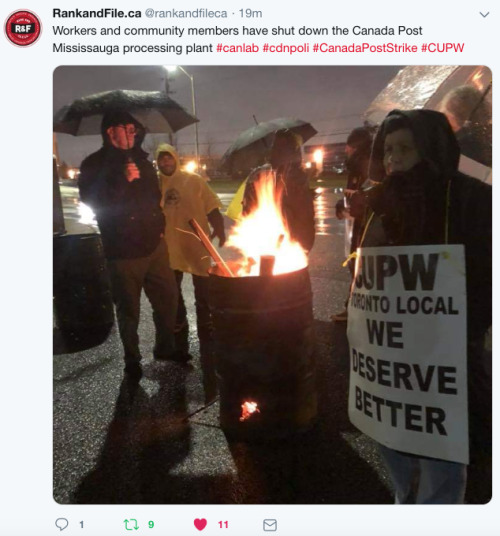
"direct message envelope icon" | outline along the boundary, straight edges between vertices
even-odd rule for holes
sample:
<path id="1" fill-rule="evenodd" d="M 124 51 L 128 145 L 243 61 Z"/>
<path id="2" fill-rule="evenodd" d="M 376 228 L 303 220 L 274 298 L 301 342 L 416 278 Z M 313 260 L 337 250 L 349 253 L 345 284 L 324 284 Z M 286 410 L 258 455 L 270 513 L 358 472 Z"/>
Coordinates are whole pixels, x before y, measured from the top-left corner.
<path id="1" fill-rule="evenodd" d="M 277 531 L 277 520 L 275 519 L 265 519 L 263 522 L 263 530 L 267 532 L 273 532 Z"/>
<path id="2" fill-rule="evenodd" d="M 10 14 L 6 20 L 4 26 L 4 31 L 6 36 L 12 44 L 23 47 L 32 45 L 40 37 L 42 26 L 40 20 L 36 14 L 27 10 L 20 10 Z"/>

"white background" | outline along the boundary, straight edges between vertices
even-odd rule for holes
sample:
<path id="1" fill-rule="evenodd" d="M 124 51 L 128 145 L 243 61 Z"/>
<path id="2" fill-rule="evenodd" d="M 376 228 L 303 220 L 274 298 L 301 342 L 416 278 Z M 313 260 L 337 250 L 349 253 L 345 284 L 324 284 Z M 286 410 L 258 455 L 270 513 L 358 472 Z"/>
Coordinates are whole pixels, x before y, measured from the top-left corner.
<path id="1" fill-rule="evenodd" d="M 150 534 L 179 536 L 197 533 L 192 524 L 194 517 L 207 517 L 211 522 L 202 534 L 234 534 L 240 536 L 262 534 L 262 518 L 279 519 L 278 535 L 419 535 L 493 535 L 498 533 L 498 497 L 485 506 L 435 507 L 353 506 L 99 506 L 60 506 L 52 500 L 52 317 L 51 300 L 52 262 L 52 72 L 58 65 L 124 64 L 286 64 L 290 65 L 319 64 L 487 64 L 495 74 L 499 59 L 499 4 L 491 1 L 421 1 L 417 2 L 356 0 L 352 2 L 289 1 L 285 3 L 257 1 L 246 4 L 231 2 L 160 2 L 156 0 L 136 2 L 62 2 L 51 4 L 32 1 L 31 4 L 4 2 L 0 10 L 2 24 L 11 12 L 22 9 L 32 10 L 42 19 L 43 33 L 38 42 L 29 48 L 15 48 L 4 37 L 0 37 L 0 57 L 2 61 L 2 206 L 0 212 L 2 235 L 2 342 L 0 403 L 2 430 L 0 469 L 1 503 L 0 533 L 10 536 L 44 536 L 60 533 L 53 523 L 57 517 L 68 517 L 71 526 L 63 532 L 64 536 L 81 535 L 111 536 L 124 533 L 122 521 L 128 516 L 144 521 L 155 519 L 156 527 Z M 63 19 L 51 20 L 52 8 L 71 9 L 96 9 L 113 6 L 122 9 L 195 9 L 209 6 L 234 12 L 241 8 L 261 9 L 265 16 L 257 22 L 235 18 L 226 25 L 292 26 L 348 26 L 424 26 L 424 37 L 411 40 L 466 42 L 465 52 L 461 54 L 413 54 L 407 57 L 397 54 L 361 55 L 243 55 L 223 54 L 180 56 L 142 55 L 114 56 L 53 54 L 51 25 L 63 23 Z M 93 26 L 117 24 L 119 19 L 82 19 L 65 22 Z M 151 19 L 150 24 L 182 24 L 182 20 Z M 229 519 L 230 529 L 223 532 L 212 522 Z M 497 462 L 494 466 L 494 493 L 499 479 Z M 479 10 L 492 13 L 484 20 L 479 14 Z M 494 378 L 494 396 L 498 391 L 498 377 Z M 85 520 L 85 530 L 79 528 L 79 520 Z M 206 26 L 211 22 L 205 18 L 199 24 Z M 150 533 L 144 527 L 138 534 Z M 137 20 L 144 27 L 146 18 Z M 305 38 L 295 37 L 299 45 Z M 496 210 L 495 229 L 499 223 Z"/>

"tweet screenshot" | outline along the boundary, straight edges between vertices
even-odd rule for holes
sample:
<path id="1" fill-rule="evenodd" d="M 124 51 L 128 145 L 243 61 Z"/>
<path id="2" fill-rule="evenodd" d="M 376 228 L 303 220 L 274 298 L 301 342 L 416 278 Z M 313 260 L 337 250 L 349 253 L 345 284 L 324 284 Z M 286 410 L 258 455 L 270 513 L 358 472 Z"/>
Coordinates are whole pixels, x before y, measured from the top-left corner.
<path id="1" fill-rule="evenodd" d="M 495 1 L 347 2 L 184 1 L 19 3 L 9 0 L 1 7 L 4 193 L 1 214 L 3 231 L 2 430 L 0 532 L 8 536 L 261 536 L 496 536 L 500 525 L 498 497 L 498 371 L 493 369 L 493 319 L 500 292 L 493 285 L 493 230 L 500 222 L 492 201 L 494 76 L 499 66 L 499 10 Z"/>

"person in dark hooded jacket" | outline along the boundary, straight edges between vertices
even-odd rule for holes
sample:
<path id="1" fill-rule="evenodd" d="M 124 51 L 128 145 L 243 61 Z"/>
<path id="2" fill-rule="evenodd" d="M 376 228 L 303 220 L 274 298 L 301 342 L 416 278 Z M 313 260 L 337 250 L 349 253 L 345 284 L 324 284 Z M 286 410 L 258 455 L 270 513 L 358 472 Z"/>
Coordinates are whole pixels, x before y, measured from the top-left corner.
<path id="1" fill-rule="evenodd" d="M 309 188 L 307 177 L 302 168 L 301 141 L 300 136 L 287 129 L 276 132 L 268 158 L 268 164 L 252 170 L 247 180 L 242 203 L 243 207 L 242 215 L 250 214 L 256 205 L 256 197 L 255 184 L 261 177 L 262 173 L 274 172 L 276 191 L 281 192 L 281 209 L 292 239 L 297 242 L 308 252 L 312 249 L 315 239 L 315 223 L 313 194 Z"/>
<path id="2" fill-rule="evenodd" d="M 472 440 L 491 425 L 491 400 L 485 395 L 491 387 L 484 368 L 484 340 L 492 318 L 492 195 L 490 186 L 458 172 L 460 149 L 445 114 L 429 110 L 395 111 L 386 117 L 375 138 L 370 166 L 370 178 L 383 182 L 364 193 L 370 216 L 360 245 L 366 247 L 438 244 L 463 244 L 465 249 L 467 304 L 467 346 L 469 413 L 469 434 Z M 460 503 L 464 501 L 467 465 L 403 453 L 380 445 L 380 451 L 388 467 L 395 489 L 397 503 Z M 412 489 L 416 478 L 418 483 L 417 489 Z"/>
<path id="3" fill-rule="evenodd" d="M 355 210 L 351 210 L 351 198 L 362 189 L 368 178 L 368 171 L 372 141 L 372 133 L 370 129 L 366 127 L 357 127 L 351 131 L 347 139 L 345 151 L 346 157 L 346 161 L 347 181 L 344 193 L 344 197 L 338 200 L 335 207 L 336 211 L 336 217 L 341 220 L 345 219 L 346 229 L 346 255 L 351 254 L 355 252 L 361 237 L 360 232 L 363 226 L 363 220 L 362 215 L 355 217 Z M 347 301 L 344 310 L 332 316 L 331 319 L 336 322 L 347 322 Z M 350 259 L 347 264 L 352 277 L 354 273 L 354 259 Z"/>
<path id="4" fill-rule="evenodd" d="M 174 274 L 170 268 L 165 242 L 163 238 L 165 222 L 160 203 L 161 196 L 155 169 L 147 159 L 147 154 L 140 148 L 145 134 L 143 126 L 127 112 L 105 113 L 101 127 L 103 142 L 102 148 L 85 159 L 80 168 L 79 188 L 81 201 L 93 209 L 100 230 L 109 272 L 116 309 L 119 330 L 124 349 L 125 371 L 128 377 L 137 380 L 142 376 L 141 357 L 137 332 L 140 312 L 140 297 L 143 288 L 151 303 L 156 332 L 155 356 L 173 352 L 173 334 L 177 304 L 177 291 Z"/>

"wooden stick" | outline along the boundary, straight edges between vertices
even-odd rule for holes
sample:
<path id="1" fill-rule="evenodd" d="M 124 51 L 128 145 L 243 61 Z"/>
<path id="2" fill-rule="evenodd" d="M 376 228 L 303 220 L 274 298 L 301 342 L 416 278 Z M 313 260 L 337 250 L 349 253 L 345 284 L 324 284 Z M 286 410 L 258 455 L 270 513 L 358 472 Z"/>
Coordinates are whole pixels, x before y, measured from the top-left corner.
<path id="1" fill-rule="evenodd" d="M 209 238 L 195 219 L 194 218 L 190 220 L 189 219 L 189 223 L 214 261 L 217 265 L 222 271 L 224 276 L 229 277 L 234 277 L 234 276 L 230 269 L 220 255 L 211 242 Z"/>
<path id="2" fill-rule="evenodd" d="M 271 255 L 261 255 L 260 258 L 260 271 L 259 275 L 262 276 L 272 276 L 275 262 L 275 256 Z"/>

